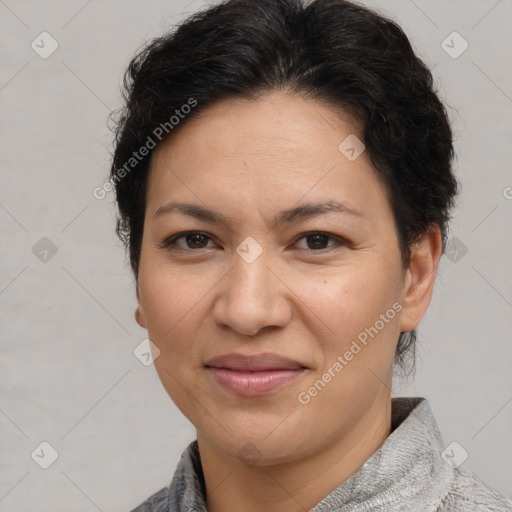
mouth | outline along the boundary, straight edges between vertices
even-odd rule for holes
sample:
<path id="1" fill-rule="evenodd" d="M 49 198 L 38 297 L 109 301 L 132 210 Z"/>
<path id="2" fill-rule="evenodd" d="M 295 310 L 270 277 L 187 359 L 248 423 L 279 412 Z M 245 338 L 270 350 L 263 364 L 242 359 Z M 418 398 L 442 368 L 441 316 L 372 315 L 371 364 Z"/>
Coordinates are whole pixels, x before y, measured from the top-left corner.
<path id="1" fill-rule="evenodd" d="M 218 383 L 226 389 L 236 395 L 241 396 L 261 396 L 277 390 L 299 377 L 305 370 L 304 368 L 300 370 L 270 370 L 250 372 L 246 371 L 240 371 L 222 368 L 207 367 L 208 370 Z"/>
<path id="2" fill-rule="evenodd" d="M 261 396 L 273 392 L 294 381 L 306 371 L 307 367 L 296 361 L 279 355 L 266 353 L 254 355 L 247 355 L 232 353 L 211 359 L 206 362 L 205 367 L 213 377 L 215 381 L 225 389 L 238 396 Z"/>

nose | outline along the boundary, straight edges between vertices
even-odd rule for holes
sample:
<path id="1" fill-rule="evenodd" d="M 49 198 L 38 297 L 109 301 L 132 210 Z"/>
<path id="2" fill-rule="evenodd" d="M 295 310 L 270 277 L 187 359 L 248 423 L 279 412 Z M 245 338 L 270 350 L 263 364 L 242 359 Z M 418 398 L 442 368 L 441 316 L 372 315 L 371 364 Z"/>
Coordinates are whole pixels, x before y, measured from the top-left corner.
<path id="1" fill-rule="evenodd" d="M 228 327 L 239 334 L 247 336 L 253 336 L 266 327 L 284 327 L 290 320 L 292 315 L 288 292 L 288 288 L 270 262 L 263 254 L 254 261 L 249 263 L 237 255 L 234 256 L 234 263 L 233 267 L 222 281 L 221 288 L 214 304 L 212 315 L 215 324 L 224 328 Z"/>

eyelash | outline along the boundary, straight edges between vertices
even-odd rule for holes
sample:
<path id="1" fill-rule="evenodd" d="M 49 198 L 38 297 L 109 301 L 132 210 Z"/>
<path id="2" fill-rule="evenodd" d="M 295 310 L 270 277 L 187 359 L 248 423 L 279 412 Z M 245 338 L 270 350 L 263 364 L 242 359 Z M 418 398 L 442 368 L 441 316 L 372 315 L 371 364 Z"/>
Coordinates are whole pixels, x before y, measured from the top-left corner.
<path id="1" fill-rule="evenodd" d="M 197 249 L 189 248 L 183 248 L 176 245 L 177 240 L 188 235 L 202 235 L 211 240 L 213 239 L 206 233 L 199 231 L 185 231 L 172 236 L 163 241 L 160 245 L 160 248 L 170 250 L 177 250 L 197 252 L 207 249 L 206 247 Z M 327 232 L 318 231 L 304 232 L 293 242 L 296 243 L 304 238 L 315 235 L 326 235 L 328 238 L 337 242 L 338 246 L 343 246 L 348 245 L 348 242 L 338 236 L 333 235 Z M 308 253 L 321 253 L 330 252 L 336 246 L 329 246 L 322 249 L 301 249 Z"/>

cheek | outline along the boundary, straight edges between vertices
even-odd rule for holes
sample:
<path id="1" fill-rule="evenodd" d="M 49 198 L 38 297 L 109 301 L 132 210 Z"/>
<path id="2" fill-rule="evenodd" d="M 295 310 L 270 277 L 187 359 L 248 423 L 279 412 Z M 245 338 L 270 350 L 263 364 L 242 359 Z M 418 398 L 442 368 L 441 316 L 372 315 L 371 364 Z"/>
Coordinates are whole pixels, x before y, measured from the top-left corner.
<path id="1" fill-rule="evenodd" d="M 195 277 L 175 269 L 164 268 L 147 274 L 140 284 L 141 290 L 141 299 L 143 303 L 147 320 L 147 329 L 150 340 L 159 348 L 160 353 L 154 362 L 154 366 L 165 389 L 173 401 L 187 418 L 190 411 L 190 389 L 199 377 L 198 371 L 201 371 L 203 353 L 197 340 L 201 335 L 201 323 L 208 314 L 208 290 L 211 290 L 214 283 L 208 285 L 209 281 L 205 276 Z"/>
<path id="2" fill-rule="evenodd" d="M 398 316 L 393 306 L 397 301 L 397 287 L 392 273 L 385 274 L 372 266 L 347 268 L 308 287 L 308 282 L 303 283 L 302 297 L 308 297 L 307 306 L 317 314 L 310 316 L 312 323 L 309 327 L 322 354 L 319 358 L 317 370 L 303 391 L 316 387 L 318 381 L 329 382 L 316 400 L 317 414 L 328 422 L 332 421 L 330 403 L 337 411 L 341 405 L 349 409 L 357 403 L 365 403 L 381 389 L 389 379 L 389 371 L 392 367 L 396 342 L 399 333 L 398 324 Z M 327 331 L 323 325 L 329 326 Z"/>
<path id="3" fill-rule="evenodd" d="M 179 269 L 160 268 L 146 273 L 140 283 L 140 292 L 142 304 L 147 321 L 147 327 L 150 338 L 161 350 L 178 349 L 179 345 L 185 345 L 197 331 L 199 319 L 197 315 L 204 314 L 202 307 L 207 302 L 208 292 L 213 285 L 207 277 L 180 272 Z"/>
<path id="4" fill-rule="evenodd" d="M 357 336 L 361 331 L 373 324 L 379 319 L 379 315 L 386 312 L 396 300 L 397 294 L 397 280 L 392 276 L 397 273 L 388 268 L 386 272 L 374 265 L 347 265 L 319 278 L 303 277 L 294 281 L 301 284 L 296 287 L 296 293 L 315 315 L 311 318 L 316 319 L 317 327 L 311 326 L 313 332 L 326 332 L 326 336 L 333 339 L 334 343 L 346 342 Z M 330 328 L 327 331 L 321 327 L 322 323 Z"/>

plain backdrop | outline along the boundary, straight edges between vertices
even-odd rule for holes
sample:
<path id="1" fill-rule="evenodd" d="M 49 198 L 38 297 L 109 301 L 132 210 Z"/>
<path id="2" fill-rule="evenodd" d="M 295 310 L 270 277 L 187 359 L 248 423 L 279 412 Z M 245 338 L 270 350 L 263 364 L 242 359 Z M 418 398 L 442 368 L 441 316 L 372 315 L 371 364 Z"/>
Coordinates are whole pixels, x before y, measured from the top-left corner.
<path id="1" fill-rule="evenodd" d="M 144 41 L 165 31 L 207 3 L 199 1 L 78 0 L 66 1 L 0 0 L 0 109 L 1 178 L 0 197 L 1 253 L 0 278 L 0 512 L 51 512 L 128 511 L 170 481 L 182 451 L 196 436 L 192 425 L 181 415 L 162 387 L 153 366 L 144 366 L 133 352 L 147 335 L 134 321 L 135 297 L 133 281 L 121 244 L 115 237 L 113 195 L 97 201 L 92 193 L 108 176 L 112 138 L 107 126 L 107 114 L 121 105 L 119 87 L 127 62 Z M 429 401 L 446 443 L 457 442 L 469 455 L 464 464 L 491 486 L 512 497 L 512 267 L 511 263 L 512 159 L 512 70 L 510 64 L 512 5 L 511 0 L 384 0 L 365 3 L 383 10 L 402 25 L 416 49 L 432 69 L 441 95 L 448 104 L 456 138 L 456 173 L 463 186 L 450 232 L 451 252 L 442 258 L 432 304 L 419 329 L 417 370 L 414 379 L 394 381 L 393 396 L 425 396 Z M 57 44 L 58 48 L 47 58 L 40 56 Z M 59 455 L 47 469 L 40 467 L 54 458 Z"/>

